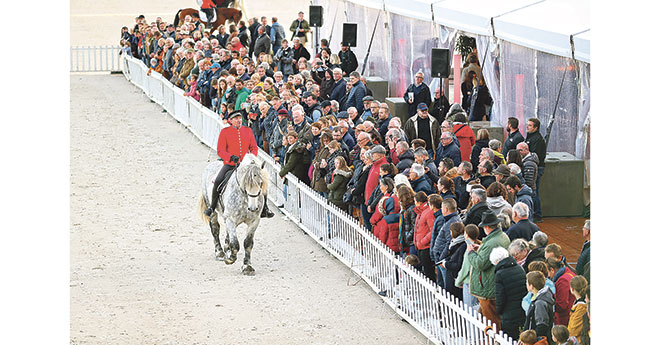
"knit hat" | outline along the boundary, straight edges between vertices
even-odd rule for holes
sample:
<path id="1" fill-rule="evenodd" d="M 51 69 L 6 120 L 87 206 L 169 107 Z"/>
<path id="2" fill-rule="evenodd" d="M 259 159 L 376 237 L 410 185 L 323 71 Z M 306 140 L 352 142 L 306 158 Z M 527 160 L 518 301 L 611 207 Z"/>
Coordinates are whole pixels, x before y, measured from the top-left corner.
<path id="1" fill-rule="evenodd" d="M 289 114 L 288 111 L 285 109 L 279 109 L 278 112 L 278 116 L 281 115 L 287 116 L 288 118 Z"/>

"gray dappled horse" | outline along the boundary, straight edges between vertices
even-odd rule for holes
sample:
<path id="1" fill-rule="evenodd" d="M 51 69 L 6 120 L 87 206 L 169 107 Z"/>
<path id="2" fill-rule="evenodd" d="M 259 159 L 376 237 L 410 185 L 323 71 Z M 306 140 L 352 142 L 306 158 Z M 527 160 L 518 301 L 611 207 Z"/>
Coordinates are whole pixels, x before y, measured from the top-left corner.
<path id="1" fill-rule="evenodd" d="M 204 214 L 209 205 L 215 178 L 224 164 L 220 161 L 213 161 L 206 166 L 202 178 L 202 193 L 199 204 L 199 212 L 203 220 L 210 225 L 215 245 L 216 260 L 224 259 L 225 264 L 232 264 L 236 261 L 238 252 L 240 248 L 235 229 L 242 223 L 247 225 L 247 234 L 244 241 L 245 255 L 242 272 L 247 275 L 254 275 L 254 270 L 250 263 L 251 252 L 253 245 L 253 237 L 259 223 L 266 193 L 268 188 L 268 181 L 266 172 L 262 170 L 265 163 L 258 164 L 256 156 L 247 154 L 227 182 L 224 192 L 220 195 L 220 199 L 214 213 L 209 217 Z M 218 217 L 223 217 L 227 234 L 225 239 L 226 253 L 219 239 L 220 225 Z"/>

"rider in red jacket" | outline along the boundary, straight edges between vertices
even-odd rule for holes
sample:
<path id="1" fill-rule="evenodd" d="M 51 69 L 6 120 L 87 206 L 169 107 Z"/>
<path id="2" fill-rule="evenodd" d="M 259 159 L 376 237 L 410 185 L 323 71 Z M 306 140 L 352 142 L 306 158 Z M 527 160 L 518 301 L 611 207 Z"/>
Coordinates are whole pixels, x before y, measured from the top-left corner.
<path id="1" fill-rule="evenodd" d="M 252 130 L 248 127 L 242 125 L 243 120 L 241 111 L 235 111 L 229 115 L 229 120 L 230 126 L 222 129 L 219 135 L 217 146 L 217 154 L 223 162 L 223 166 L 215 180 L 212 194 L 211 203 L 205 213 L 210 216 L 217 205 L 220 192 L 224 185 L 225 176 L 229 171 L 233 171 L 247 153 L 251 153 L 256 156 L 258 155 L 258 147 Z M 261 216 L 270 218 L 274 215 L 267 207 L 266 199 L 265 201 Z"/>
<path id="2" fill-rule="evenodd" d="M 206 27 L 210 27 L 211 25 L 210 19 L 213 18 L 215 9 L 217 5 L 216 1 L 214 0 L 201 0 L 201 6 L 200 4 L 201 11 L 205 13 L 207 19 L 207 23 Z"/>

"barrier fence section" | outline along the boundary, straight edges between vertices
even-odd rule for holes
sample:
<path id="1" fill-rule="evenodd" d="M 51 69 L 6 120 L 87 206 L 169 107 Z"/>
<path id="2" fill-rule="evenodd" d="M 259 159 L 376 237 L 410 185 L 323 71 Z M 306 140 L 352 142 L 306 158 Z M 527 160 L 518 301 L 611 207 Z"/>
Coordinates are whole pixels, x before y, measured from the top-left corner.
<path id="1" fill-rule="evenodd" d="M 116 71 L 120 70 L 120 56 L 121 46 L 107 46 L 74 46 L 70 47 L 70 72 L 99 72 Z"/>
<path id="2" fill-rule="evenodd" d="M 382 300 L 433 343 L 464 345 L 469 344 L 515 344 L 512 339 L 495 328 L 491 322 L 482 316 L 472 307 L 467 306 L 406 263 L 352 217 L 325 199 L 290 173 L 283 178 L 279 177 L 280 165 L 271 157 L 260 149 L 258 157 L 265 162 L 265 169 L 270 179 L 268 198 L 277 205 L 282 205 L 281 211 L 320 245 L 344 264 L 360 279 L 377 292 L 384 291 L 386 295 Z M 208 146 L 215 149 L 219 132 L 225 126 L 216 114 L 202 106 L 192 98 L 183 96 L 183 92 L 156 73 L 146 76 L 147 68 L 142 62 L 131 57 L 124 57 L 121 69 L 128 80 L 142 89 L 148 97 L 158 104 Z"/>

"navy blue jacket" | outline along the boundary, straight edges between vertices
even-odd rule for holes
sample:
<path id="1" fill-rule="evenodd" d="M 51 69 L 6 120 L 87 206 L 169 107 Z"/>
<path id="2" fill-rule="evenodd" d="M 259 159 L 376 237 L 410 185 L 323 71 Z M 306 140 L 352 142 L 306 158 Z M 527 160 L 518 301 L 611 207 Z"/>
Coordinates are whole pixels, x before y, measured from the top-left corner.
<path id="1" fill-rule="evenodd" d="M 334 100 L 338 102 L 340 102 L 340 101 L 344 96 L 346 92 L 346 82 L 343 78 L 336 82 L 331 92 L 330 93 L 330 100 Z"/>
<path id="2" fill-rule="evenodd" d="M 448 146 L 439 145 L 435 157 L 435 164 L 438 165 L 441 160 L 446 157 L 451 158 L 454 163 L 454 166 L 459 166 L 461 162 L 461 154 L 460 149 L 456 143 L 452 141 Z"/>
<path id="3" fill-rule="evenodd" d="M 429 182 L 428 178 L 424 175 L 415 180 L 416 181 L 410 181 L 411 186 L 416 193 L 422 191 L 426 193 L 428 195 L 433 194 L 433 190 Z"/>

